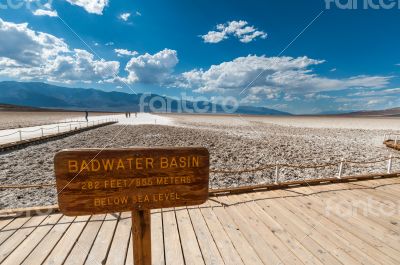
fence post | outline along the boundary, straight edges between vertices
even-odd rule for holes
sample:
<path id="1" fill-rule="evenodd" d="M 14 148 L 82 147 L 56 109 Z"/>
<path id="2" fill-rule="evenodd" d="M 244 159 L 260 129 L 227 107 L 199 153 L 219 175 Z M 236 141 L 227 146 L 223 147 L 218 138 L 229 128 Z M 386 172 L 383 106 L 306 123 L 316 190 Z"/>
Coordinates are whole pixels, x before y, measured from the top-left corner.
<path id="1" fill-rule="evenodd" d="M 20 129 L 19 131 L 19 136 L 21 142 L 22 140 L 22 133 Z"/>
<path id="2" fill-rule="evenodd" d="M 277 162 L 276 161 L 275 172 L 275 184 L 277 185 L 279 182 L 279 167 Z"/>
<path id="3" fill-rule="evenodd" d="M 41 130 L 42 137 L 44 137 L 44 131 L 42 127 Z"/>
<path id="4" fill-rule="evenodd" d="M 70 126 L 70 132 L 72 130 L 72 126 L 70 122 L 69 126 L 70 124 L 69 128 Z"/>
<path id="5" fill-rule="evenodd" d="M 393 158 L 391 154 L 388 161 L 387 172 L 389 175 L 391 172 L 392 166 L 392 162 Z"/>
<path id="6" fill-rule="evenodd" d="M 57 125 L 58 133 L 60 133 L 60 127 L 58 126 Z"/>
<path id="7" fill-rule="evenodd" d="M 395 141 L 395 145 L 397 145 L 398 140 L 398 136 L 396 134 Z"/>
<path id="8" fill-rule="evenodd" d="M 339 174 L 338 178 L 341 179 L 343 171 L 344 159 L 342 158 L 340 163 L 339 170 Z"/>

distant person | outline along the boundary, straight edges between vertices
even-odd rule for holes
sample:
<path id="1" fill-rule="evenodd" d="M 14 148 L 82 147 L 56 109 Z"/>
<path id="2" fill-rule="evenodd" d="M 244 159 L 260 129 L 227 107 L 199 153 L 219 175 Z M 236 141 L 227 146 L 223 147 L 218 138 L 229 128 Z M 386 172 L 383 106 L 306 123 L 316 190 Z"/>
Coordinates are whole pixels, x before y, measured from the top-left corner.
<path id="1" fill-rule="evenodd" d="M 88 123 L 88 118 L 89 114 L 88 111 L 85 111 L 85 118 Z"/>
<path id="2" fill-rule="evenodd" d="M 137 112 L 135 112 L 135 118 L 137 118 Z"/>
<path id="3" fill-rule="evenodd" d="M 128 117 L 128 112 L 125 112 L 125 115 L 127 119 Z"/>

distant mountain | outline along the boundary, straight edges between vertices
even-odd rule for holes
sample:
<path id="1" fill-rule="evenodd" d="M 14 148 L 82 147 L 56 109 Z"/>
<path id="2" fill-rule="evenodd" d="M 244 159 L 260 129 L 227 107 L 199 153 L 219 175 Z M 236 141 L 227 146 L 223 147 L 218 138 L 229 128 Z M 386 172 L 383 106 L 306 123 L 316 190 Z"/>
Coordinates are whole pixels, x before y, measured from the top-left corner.
<path id="1" fill-rule="evenodd" d="M 396 117 L 400 117 L 400 107 L 396 108 L 394 108 L 383 110 L 365 111 L 359 111 L 348 113 L 348 115 L 363 116 L 384 116 L 388 117 L 389 116 Z"/>
<path id="2" fill-rule="evenodd" d="M 19 105 L 2 104 L 0 102 L 0 111 L 44 111 L 47 109 L 43 109 L 34 107 L 18 106 Z"/>
<path id="3" fill-rule="evenodd" d="M 398 108 L 394 108 L 383 110 L 370 110 L 362 111 L 364 110 L 358 111 L 353 111 L 349 110 L 345 111 L 329 111 L 318 113 L 317 116 L 358 116 L 383 117 L 381 116 L 389 117 L 391 116 L 396 117 L 400 117 L 400 107 Z"/>
<path id="4" fill-rule="evenodd" d="M 129 111 L 134 112 L 140 110 L 140 100 L 143 94 L 131 94 L 120 92 L 107 92 L 94 89 L 72 88 L 50 85 L 45 83 L 35 82 L 23 82 L 5 81 L 0 83 L 0 103 L 41 108 L 53 108 L 71 110 L 111 111 Z M 262 115 L 292 115 L 289 113 L 262 107 L 240 106 L 235 113 L 241 114 Z M 170 102 L 172 112 L 178 112 L 180 109 L 180 101 L 154 94 L 150 94 L 145 97 L 144 103 L 149 103 L 154 98 L 154 105 L 161 109 L 161 102 L 155 100 L 155 97 L 162 97 Z M 204 106 L 210 102 L 191 102 L 187 101 L 185 105 L 187 109 L 192 109 L 196 104 L 201 110 L 201 106 Z M 224 113 L 225 106 L 220 105 L 215 105 L 216 113 Z M 150 111 L 148 108 L 144 111 Z"/>
<path id="5" fill-rule="evenodd" d="M 332 110 L 330 111 L 326 111 L 320 112 L 317 114 L 314 115 L 320 116 L 323 115 L 321 116 L 328 115 L 345 115 L 350 113 L 354 111 L 349 110 L 351 111 L 346 110 L 348 111 Z"/>

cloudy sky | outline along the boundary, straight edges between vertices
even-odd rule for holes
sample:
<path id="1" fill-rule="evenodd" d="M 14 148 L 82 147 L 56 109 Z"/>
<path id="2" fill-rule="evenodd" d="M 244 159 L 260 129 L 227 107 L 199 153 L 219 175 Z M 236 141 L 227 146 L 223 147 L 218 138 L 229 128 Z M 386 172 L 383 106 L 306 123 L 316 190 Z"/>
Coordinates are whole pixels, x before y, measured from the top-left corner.
<path id="1" fill-rule="evenodd" d="M 324 0 L 281 1 L 277 0 L 212 0 L 193 1 L 181 0 L 160 1 L 150 0 L 119 1 L 115 0 L 28 0 L 24 1 L 0 0 L 0 80 L 39 81 L 60 85 L 121 91 L 131 93 L 151 92 L 179 98 L 182 93 L 192 98 L 206 98 L 210 100 L 226 96 L 234 96 L 244 105 L 262 106 L 295 113 L 314 113 L 400 107 L 400 26 L 400 10 L 396 8 L 375 10 L 343 10 L 332 4 L 328 10 Z"/>

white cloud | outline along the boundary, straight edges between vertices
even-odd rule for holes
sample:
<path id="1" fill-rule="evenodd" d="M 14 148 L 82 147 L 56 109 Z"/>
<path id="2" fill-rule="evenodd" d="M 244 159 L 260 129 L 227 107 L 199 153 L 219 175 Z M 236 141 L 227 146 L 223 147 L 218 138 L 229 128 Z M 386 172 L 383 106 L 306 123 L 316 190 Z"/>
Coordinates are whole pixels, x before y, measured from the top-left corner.
<path id="1" fill-rule="evenodd" d="M 306 100 L 321 100 L 328 99 L 332 99 L 336 98 L 334 96 L 330 96 L 325 94 L 316 93 L 313 93 L 309 94 L 305 94 L 304 97 Z"/>
<path id="2" fill-rule="evenodd" d="M 39 6 L 41 7 L 37 9 L 32 11 L 33 15 L 38 16 L 42 16 L 57 17 L 58 15 L 57 11 L 52 9 L 51 3 L 49 2 L 50 3 L 46 3 Z M 28 0 L 31 1 L 33 0 Z"/>
<path id="3" fill-rule="evenodd" d="M 131 83 L 137 82 L 148 83 L 161 83 L 168 82 L 169 77 L 170 78 L 174 68 L 179 61 L 176 50 L 165 49 L 153 55 L 147 53 L 133 58 L 126 65 L 125 69 L 128 73 L 128 77 L 124 81 Z"/>
<path id="4" fill-rule="evenodd" d="M 380 99 L 371 99 L 365 104 L 370 105 L 376 105 L 381 104 L 386 102 L 386 99 L 378 98 Z"/>
<path id="5" fill-rule="evenodd" d="M 33 10 L 33 14 L 36 16 L 42 16 L 57 17 L 58 15 L 57 11 L 55 10 L 50 10 L 38 9 L 34 11 Z"/>
<path id="6" fill-rule="evenodd" d="M 130 13 L 122 13 L 124 14 L 120 14 L 119 18 L 124 21 L 128 21 L 128 20 L 131 15 Z"/>
<path id="7" fill-rule="evenodd" d="M 223 40 L 228 38 L 224 32 L 211 31 L 204 35 L 200 36 L 203 38 L 204 42 L 209 43 L 218 43 L 222 41 Z"/>
<path id="8" fill-rule="evenodd" d="M 261 98 L 255 95 L 252 95 L 250 94 L 248 95 L 239 102 L 242 104 L 256 104 L 261 102 Z"/>
<path id="9" fill-rule="evenodd" d="M 108 6 L 108 0 L 67 0 L 70 4 L 78 6 L 83 8 L 89 13 L 100 15 L 102 15 L 105 7 Z"/>
<path id="10" fill-rule="evenodd" d="M 348 95 L 351 96 L 362 97 L 377 96 L 396 95 L 400 97 L 400 88 L 389 88 L 391 89 L 374 90 L 362 91 L 350 94 Z"/>
<path id="11" fill-rule="evenodd" d="M 108 42 L 104 44 L 107 46 L 113 46 L 114 44 L 114 42 Z"/>
<path id="12" fill-rule="evenodd" d="M 96 60 L 93 54 L 81 49 L 70 49 L 68 45 L 62 39 L 46 33 L 36 31 L 29 29 L 27 23 L 19 24 L 4 21 L 0 18 L 0 34 L 2 38 L 0 49 L 0 76 L 11 78 L 29 80 L 35 79 L 39 80 L 70 83 L 77 82 L 98 82 L 104 79 L 110 78 L 119 72 L 119 62 L 115 61 Z"/>
<path id="13" fill-rule="evenodd" d="M 398 106 L 400 103 L 399 97 L 393 96 L 381 96 L 377 97 L 353 97 L 355 98 L 347 97 L 341 97 L 334 100 L 336 102 L 340 104 L 338 108 L 339 110 L 343 110 L 347 111 L 352 110 L 367 110 L 382 109 L 386 109 Z"/>
<path id="14" fill-rule="evenodd" d="M 233 36 L 239 39 L 243 43 L 248 43 L 258 38 L 264 39 L 268 37 L 266 32 L 257 30 L 254 26 L 248 26 L 248 22 L 240 20 L 241 21 L 231 21 L 224 24 L 220 24 L 216 26 L 217 31 L 210 31 L 206 34 L 201 36 L 206 43 L 218 43 L 225 39 L 229 38 L 229 36 Z"/>
<path id="15" fill-rule="evenodd" d="M 138 11 L 135 12 L 136 16 L 142 16 L 142 14 Z"/>
<path id="16" fill-rule="evenodd" d="M 208 70 L 196 69 L 182 74 L 176 84 L 177 86 L 194 89 L 195 92 L 204 93 L 213 93 L 230 92 L 237 95 L 248 86 L 248 93 L 256 95 L 261 94 L 265 97 L 269 97 L 276 96 L 280 92 L 291 94 L 298 94 L 338 90 L 355 87 L 374 88 L 384 87 L 388 84 L 391 77 L 383 76 L 356 76 L 343 79 L 332 79 L 320 76 L 314 73 L 310 68 L 325 62 L 322 60 L 317 60 L 306 57 L 271 57 L 250 55 L 246 57 L 240 57 L 228 62 L 224 62 L 218 65 L 212 65 Z M 266 90 L 268 95 L 264 94 Z"/>
<path id="17" fill-rule="evenodd" d="M 134 56 L 138 55 L 138 52 L 136 51 L 130 51 L 126 49 L 114 49 L 114 51 L 117 55 L 118 57 L 127 56 Z"/>

